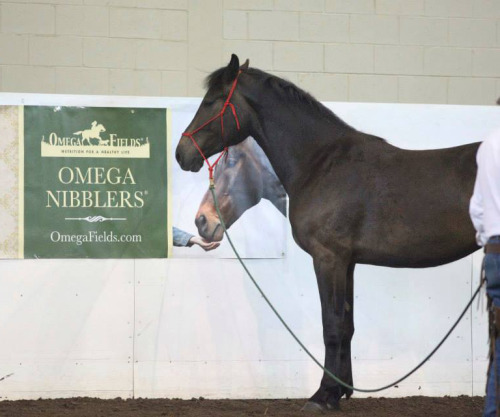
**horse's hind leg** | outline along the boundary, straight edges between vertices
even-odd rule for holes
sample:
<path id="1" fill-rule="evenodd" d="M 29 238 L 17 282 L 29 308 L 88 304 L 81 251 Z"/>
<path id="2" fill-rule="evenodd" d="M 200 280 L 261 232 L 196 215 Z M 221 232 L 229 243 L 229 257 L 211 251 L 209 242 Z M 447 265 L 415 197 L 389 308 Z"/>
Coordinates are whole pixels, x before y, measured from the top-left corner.
<path id="1" fill-rule="evenodd" d="M 323 333 L 325 348 L 325 368 L 345 382 L 352 386 L 352 376 L 350 350 L 350 342 L 354 331 L 353 322 L 352 278 L 354 266 L 349 265 L 349 261 L 338 256 L 328 253 L 314 259 L 314 263 L 318 284 L 322 309 Z M 340 399 L 344 394 L 348 397 L 352 394 L 352 390 L 346 388 L 334 381 L 331 377 L 324 373 L 320 387 L 304 407 L 303 411 L 322 411 L 338 409 Z"/>

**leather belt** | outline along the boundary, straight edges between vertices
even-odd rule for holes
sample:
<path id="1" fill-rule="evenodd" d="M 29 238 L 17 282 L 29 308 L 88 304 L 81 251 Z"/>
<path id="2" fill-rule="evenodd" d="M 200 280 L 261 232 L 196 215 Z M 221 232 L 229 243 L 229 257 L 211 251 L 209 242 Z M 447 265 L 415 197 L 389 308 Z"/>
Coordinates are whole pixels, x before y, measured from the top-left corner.
<path id="1" fill-rule="evenodd" d="M 490 244 L 486 244 L 484 248 L 484 252 L 487 254 L 500 254 L 500 243 L 488 243 Z"/>

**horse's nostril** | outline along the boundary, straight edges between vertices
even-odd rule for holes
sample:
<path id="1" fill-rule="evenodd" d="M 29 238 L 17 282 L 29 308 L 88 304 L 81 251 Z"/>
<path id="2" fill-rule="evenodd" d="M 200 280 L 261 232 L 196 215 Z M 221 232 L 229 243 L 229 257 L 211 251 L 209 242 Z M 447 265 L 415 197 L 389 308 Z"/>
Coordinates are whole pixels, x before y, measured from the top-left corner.
<path id="1" fill-rule="evenodd" d="M 206 225 L 207 224 L 207 220 L 205 216 L 205 215 L 202 214 L 195 219 L 195 223 L 199 230 L 203 229 Z"/>
<path id="2" fill-rule="evenodd" d="M 201 227 L 205 226 L 207 223 L 207 219 L 203 213 L 202 215 L 197 218 L 196 221 L 196 226 Z"/>

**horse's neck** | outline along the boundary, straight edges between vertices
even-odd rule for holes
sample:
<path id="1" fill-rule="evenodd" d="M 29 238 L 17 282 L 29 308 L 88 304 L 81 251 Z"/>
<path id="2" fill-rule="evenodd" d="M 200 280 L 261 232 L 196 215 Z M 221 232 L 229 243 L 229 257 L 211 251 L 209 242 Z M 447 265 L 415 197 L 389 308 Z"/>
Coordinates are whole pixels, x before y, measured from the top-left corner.
<path id="1" fill-rule="evenodd" d="M 320 149 L 326 149 L 334 143 L 336 136 L 342 136 L 345 126 L 336 126 L 330 121 L 319 118 L 306 113 L 302 114 L 296 109 L 290 110 L 284 105 L 279 105 L 257 109 L 258 119 L 253 135 L 266 154 L 275 172 L 286 191 L 290 195 L 301 187 L 301 183 L 304 179 L 305 175 L 315 169 L 314 163 Z"/>

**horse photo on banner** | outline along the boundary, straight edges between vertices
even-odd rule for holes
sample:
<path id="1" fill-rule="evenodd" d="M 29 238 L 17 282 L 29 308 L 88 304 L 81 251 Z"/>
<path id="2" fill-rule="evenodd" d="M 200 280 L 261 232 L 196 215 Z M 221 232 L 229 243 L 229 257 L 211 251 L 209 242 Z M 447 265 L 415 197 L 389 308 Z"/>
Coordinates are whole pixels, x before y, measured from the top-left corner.
<path id="1" fill-rule="evenodd" d="M 10 107 L 10 119 L 6 122 L 11 134 L 17 135 L 19 162 L 17 179 L 18 197 L 18 231 L 8 237 L 17 242 L 19 258 L 160 258 L 168 256 L 171 238 L 171 226 L 168 218 L 169 208 L 167 162 L 168 139 L 167 111 L 163 109 L 26 106 Z M 12 126 L 13 116 L 20 122 L 16 132 Z M 1 257 L 12 257 L 14 253 L 6 252 Z M 4 246 L 13 246 L 4 242 Z"/>
<path id="2" fill-rule="evenodd" d="M 286 218 L 287 214 L 287 195 L 268 159 L 260 147 L 252 137 L 248 137 L 242 143 L 229 149 L 227 154 L 220 159 L 214 170 L 215 192 L 225 224 L 229 229 L 231 238 L 244 258 L 271 259 L 278 259 L 286 257 L 288 223 Z M 176 244 L 174 233 L 173 257 L 220 258 L 234 258 L 235 256 L 224 235 L 208 185 L 208 170 L 204 168 L 198 173 L 184 172 L 175 161 L 172 165 L 173 198 L 172 217 L 174 226 L 194 236 L 198 235 L 208 242 L 220 242 L 220 247 L 209 252 L 205 252 L 199 248 Z M 173 111 L 172 132 L 172 154 L 185 128 L 193 117 L 197 108 L 194 102 Z M 213 156 L 211 163 L 216 160 L 217 156 Z"/>

